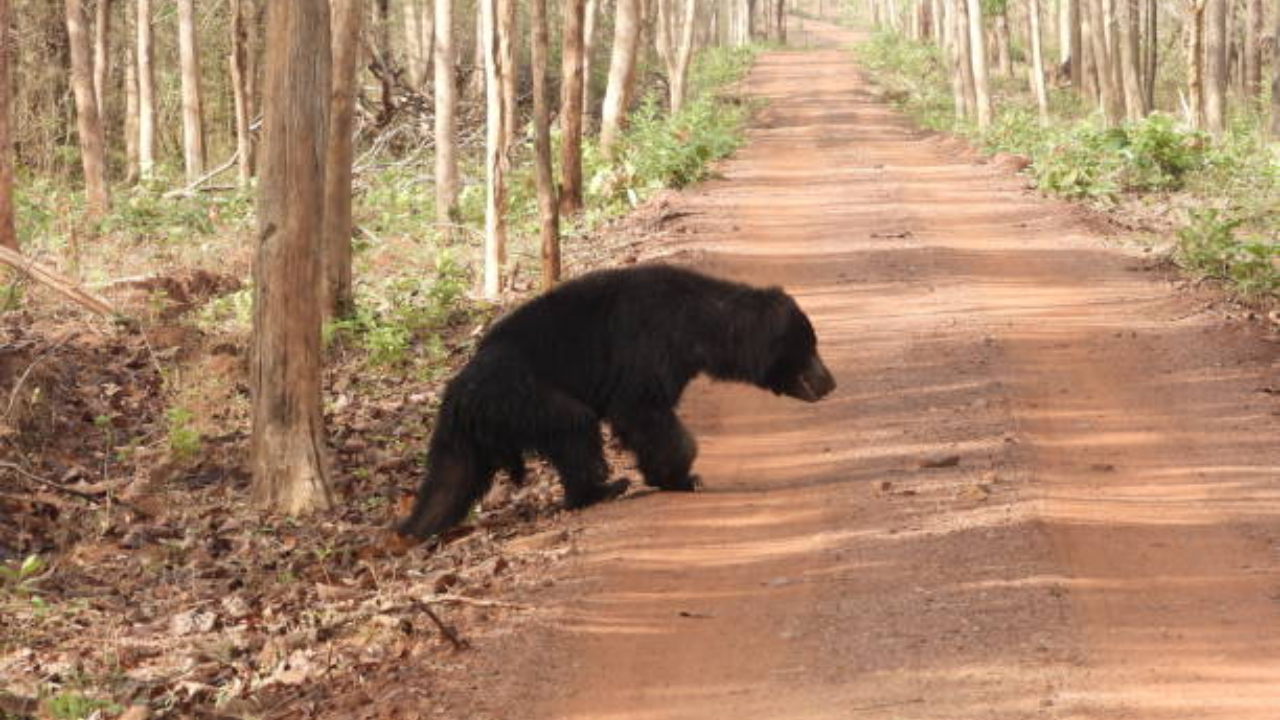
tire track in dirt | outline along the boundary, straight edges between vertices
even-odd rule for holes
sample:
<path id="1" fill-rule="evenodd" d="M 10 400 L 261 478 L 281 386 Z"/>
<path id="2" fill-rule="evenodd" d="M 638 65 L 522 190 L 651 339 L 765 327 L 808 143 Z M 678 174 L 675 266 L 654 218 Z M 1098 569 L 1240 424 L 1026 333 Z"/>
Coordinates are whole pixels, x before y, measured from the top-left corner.
<path id="1" fill-rule="evenodd" d="M 1260 389 L 1278 384 L 1280 346 L 1253 328 L 1220 325 L 1132 254 L 1106 246 L 1080 211 L 1036 196 L 945 139 L 918 132 L 876 98 L 842 49 L 767 54 L 747 81 L 750 93 L 768 99 L 744 149 L 723 167 L 723 177 L 677 199 L 698 268 L 751 282 L 785 284 L 816 321 L 824 355 L 842 383 L 834 397 L 811 407 L 740 387 L 696 384 L 681 410 L 700 438 L 706 492 L 693 495 L 638 494 L 576 516 L 578 556 L 545 601 L 558 618 L 505 647 L 501 717 L 592 718 L 1216 718 L 1244 720 L 1280 718 L 1280 400 Z M 847 33 L 809 21 L 806 29 L 830 47 L 851 41 Z"/>

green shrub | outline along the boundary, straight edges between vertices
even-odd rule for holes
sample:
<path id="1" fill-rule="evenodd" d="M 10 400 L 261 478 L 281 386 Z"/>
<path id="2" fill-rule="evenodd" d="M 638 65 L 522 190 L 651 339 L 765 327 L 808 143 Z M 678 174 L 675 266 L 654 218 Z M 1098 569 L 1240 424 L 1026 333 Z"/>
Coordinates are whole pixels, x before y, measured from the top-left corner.
<path id="1" fill-rule="evenodd" d="M 1236 234 L 1243 221 L 1216 210 L 1194 212 L 1188 225 L 1179 231 L 1177 253 L 1180 265 L 1202 275 L 1232 282 L 1242 292 L 1249 295 L 1273 295 L 1280 291 L 1280 242 L 1258 238 L 1241 238 Z"/>

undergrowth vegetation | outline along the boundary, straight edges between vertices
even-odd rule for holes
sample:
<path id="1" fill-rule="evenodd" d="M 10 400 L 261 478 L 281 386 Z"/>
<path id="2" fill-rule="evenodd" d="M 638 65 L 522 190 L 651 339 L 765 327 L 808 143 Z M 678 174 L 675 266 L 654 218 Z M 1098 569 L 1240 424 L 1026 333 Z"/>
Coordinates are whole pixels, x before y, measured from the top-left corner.
<path id="1" fill-rule="evenodd" d="M 1032 163 L 1027 172 L 1043 192 L 1111 207 L 1134 198 L 1168 205 L 1177 217 L 1173 257 L 1185 270 L 1229 282 L 1235 290 L 1250 297 L 1280 296 L 1280 144 L 1266 140 L 1260 119 L 1249 112 L 1238 115 L 1229 132 L 1218 140 L 1182 124 L 1177 118 L 1157 112 L 1142 120 L 1110 128 L 1080 103 L 1075 93 L 1055 89 L 1050 92 L 1051 124 L 1041 125 L 1033 99 L 1016 83 L 994 83 L 994 120 L 985 131 L 955 118 L 946 60 L 934 46 L 880 31 L 855 49 L 856 55 L 899 108 L 924 128 L 962 134 L 986 151 L 1022 154 Z"/>

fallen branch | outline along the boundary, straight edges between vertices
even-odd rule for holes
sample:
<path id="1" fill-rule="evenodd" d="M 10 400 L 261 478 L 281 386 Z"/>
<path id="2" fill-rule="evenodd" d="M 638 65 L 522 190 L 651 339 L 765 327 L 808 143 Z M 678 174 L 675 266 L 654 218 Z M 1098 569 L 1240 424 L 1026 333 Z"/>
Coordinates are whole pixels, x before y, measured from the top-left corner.
<path id="1" fill-rule="evenodd" d="M 207 173 L 189 184 L 186 187 L 169 191 L 162 195 L 162 198 L 167 199 L 194 195 L 200 188 L 204 184 L 226 171 L 236 164 L 239 158 L 239 149 L 231 154 L 231 157 L 224 164 Z"/>
<path id="2" fill-rule="evenodd" d="M 524 610 L 531 609 L 530 606 L 502 601 L 482 599 L 450 594 L 433 594 L 414 601 L 426 604 L 445 603 L 452 603 L 469 605 L 479 607 Z"/>
<path id="3" fill-rule="evenodd" d="M 458 636 L 456 630 L 444 623 L 430 607 L 425 602 L 419 601 L 415 601 L 415 606 L 420 610 L 426 614 L 437 627 L 443 636 L 452 644 L 455 649 L 460 651 L 468 648 L 470 644 Z"/>
<path id="4" fill-rule="evenodd" d="M 84 289 L 71 280 L 7 247 L 0 246 L 0 262 L 15 269 L 41 284 L 55 291 L 76 304 L 92 312 L 108 318 L 116 318 L 120 316 L 107 300 Z"/>
<path id="5" fill-rule="evenodd" d="M 103 500 L 100 496 L 71 488 L 31 473 L 20 466 L 10 462 L 0 461 L 0 469 L 6 469 L 14 472 L 17 476 L 26 480 L 43 486 L 58 492 L 96 504 L 100 504 Z M 149 514 L 132 504 L 118 498 L 110 498 L 113 503 L 141 515 Z"/>

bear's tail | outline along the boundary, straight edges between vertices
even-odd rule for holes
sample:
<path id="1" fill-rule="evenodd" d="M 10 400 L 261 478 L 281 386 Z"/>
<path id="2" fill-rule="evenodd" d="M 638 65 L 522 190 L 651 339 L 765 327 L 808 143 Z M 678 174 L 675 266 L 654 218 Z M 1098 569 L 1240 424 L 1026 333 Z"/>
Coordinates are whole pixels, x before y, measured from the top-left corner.
<path id="1" fill-rule="evenodd" d="M 487 493 L 493 482 L 493 473 L 483 471 L 478 465 L 477 453 L 464 442 L 459 442 L 448 433 L 438 429 L 430 448 L 425 477 L 418 491 L 413 511 L 397 528 L 401 535 L 426 540 L 456 525 L 466 517 L 475 503 Z"/>

